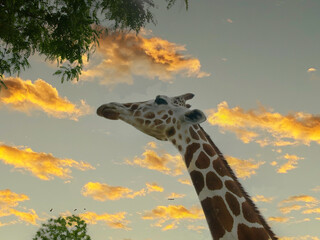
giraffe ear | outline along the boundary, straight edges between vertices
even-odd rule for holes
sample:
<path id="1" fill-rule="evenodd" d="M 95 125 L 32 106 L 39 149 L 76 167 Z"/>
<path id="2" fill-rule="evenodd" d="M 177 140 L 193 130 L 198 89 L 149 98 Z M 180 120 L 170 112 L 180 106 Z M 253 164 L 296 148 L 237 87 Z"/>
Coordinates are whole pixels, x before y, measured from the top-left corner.
<path id="1" fill-rule="evenodd" d="M 202 122 L 206 121 L 206 117 L 204 113 L 200 110 L 196 109 L 188 111 L 184 114 L 184 120 L 189 123 L 196 124 L 202 123 Z"/>

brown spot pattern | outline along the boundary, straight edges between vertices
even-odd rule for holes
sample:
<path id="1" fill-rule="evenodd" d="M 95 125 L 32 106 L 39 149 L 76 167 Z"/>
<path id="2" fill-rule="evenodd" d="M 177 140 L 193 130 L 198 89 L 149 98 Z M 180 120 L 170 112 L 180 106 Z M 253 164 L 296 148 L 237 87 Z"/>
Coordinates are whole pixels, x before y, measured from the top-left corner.
<path id="1" fill-rule="evenodd" d="M 205 169 L 209 167 L 210 165 L 210 160 L 208 156 L 203 152 L 201 152 L 198 157 L 195 163 L 196 166 L 200 169 Z"/>
<path id="2" fill-rule="evenodd" d="M 186 139 L 186 142 L 188 145 L 191 140 L 188 136 Z"/>
<path id="3" fill-rule="evenodd" d="M 156 126 L 162 124 L 163 123 L 162 120 L 156 119 L 155 118 L 154 123 Z"/>
<path id="4" fill-rule="evenodd" d="M 205 198 L 201 203 L 203 210 L 204 208 L 204 213 L 206 217 L 207 222 L 210 229 L 211 234 L 214 240 L 220 240 L 220 238 L 224 236 L 225 233 L 225 229 L 221 226 L 220 222 L 219 222 L 215 213 L 215 209 L 213 207 L 211 198 Z"/>
<path id="5" fill-rule="evenodd" d="M 140 118 L 136 118 L 136 121 L 141 124 L 144 124 L 144 120 Z"/>
<path id="6" fill-rule="evenodd" d="M 145 123 L 147 125 L 148 125 L 152 122 L 150 120 L 146 120 Z"/>
<path id="7" fill-rule="evenodd" d="M 189 130 L 190 134 L 193 139 L 198 140 L 200 139 L 198 135 L 194 130 L 193 127 L 190 127 Z"/>
<path id="8" fill-rule="evenodd" d="M 196 130 L 200 129 L 199 128 L 198 125 L 193 125 Z"/>
<path id="9" fill-rule="evenodd" d="M 186 149 L 185 156 L 185 160 L 187 168 L 188 168 L 192 159 L 194 153 L 199 149 L 200 145 L 199 143 L 193 143 L 189 145 Z"/>
<path id="10" fill-rule="evenodd" d="M 144 113 L 144 117 L 150 119 L 154 118 L 155 116 L 156 115 L 152 112 L 147 112 L 145 115 Z"/>
<path id="11" fill-rule="evenodd" d="M 235 182 L 231 180 L 227 180 L 226 182 L 225 180 L 225 185 L 229 191 L 230 191 L 239 197 L 242 197 L 243 195 L 239 187 L 236 182 Z"/>
<path id="12" fill-rule="evenodd" d="M 178 149 L 181 153 L 182 149 L 182 146 L 180 145 L 178 145 Z"/>
<path id="13" fill-rule="evenodd" d="M 216 154 L 213 147 L 211 145 L 207 144 L 203 144 L 203 148 L 206 153 L 211 157 L 212 157 Z"/>
<path id="14" fill-rule="evenodd" d="M 233 218 L 229 212 L 225 203 L 223 199 L 219 196 L 215 196 L 211 198 L 207 198 L 201 202 L 211 231 L 213 238 L 219 240 L 223 235 L 224 237 L 225 231 L 231 232 L 234 222 Z"/>
<path id="15" fill-rule="evenodd" d="M 170 127 L 172 128 L 169 128 L 166 132 L 167 137 L 169 137 L 173 136 L 176 132 L 175 128 L 174 127 Z"/>
<path id="16" fill-rule="evenodd" d="M 223 184 L 220 178 L 213 172 L 208 172 L 206 176 L 206 184 L 208 189 L 213 190 L 218 190 L 222 188 L 223 186 Z"/>
<path id="17" fill-rule="evenodd" d="M 224 165 L 222 161 L 223 160 L 217 159 L 215 160 L 214 160 L 212 164 L 213 164 L 213 167 L 220 176 L 226 176 L 226 175 L 231 177 L 231 175 L 227 169 Z"/>
<path id="18" fill-rule="evenodd" d="M 141 116 L 141 112 L 140 111 L 136 111 L 134 114 L 134 116 Z"/>
<path id="19" fill-rule="evenodd" d="M 195 171 L 195 170 L 191 172 L 190 175 L 195 188 L 198 195 L 201 192 L 204 187 L 204 178 L 202 173 L 198 171 Z"/>
<path id="20" fill-rule="evenodd" d="M 138 107 L 138 105 L 137 104 L 133 104 L 130 109 L 133 111 L 137 109 Z"/>
<path id="21" fill-rule="evenodd" d="M 173 111 L 171 110 L 170 110 L 167 112 L 171 115 L 173 115 Z"/>
<path id="22" fill-rule="evenodd" d="M 240 205 L 237 199 L 234 195 L 229 192 L 227 192 L 225 196 L 225 197 L 230 209 L 231 209 L 234 215 L 237 216 L 240 214 Z"/>
<path id="23" fill-rule="evenodd" d="M 167 125 L 168 124 L 171 122 L 171 118 L 168 118 L 166 121 Z"/>
<path id="24" fill-rule="evenodd" d="M 255 211 L 252 205 L 251 205 L 247 202 L 243 202 L 242 205 L 242 210 L 244 218 L 249 222 L 254 223 L 260 223 L 258 215 Z"/>
<path id="25" fill-rule="evenodd" d="M 237 229 L 238 237 L 239 240 L 267 240 L 271 238 L 268 235 L 268 234 L 264 228 L 251 228 L 243 224 L 239 224 Z"/>
<path id="26" fill-rule="evenodd" d="M 173 124 L 175 124 L 176 123 L 176 119 L 174 117 L 172 120 Z"/>
<path id="27" fill-rule="evenodd" d="M 164 115 L 163 115 L 161 119 L 167 119 L 168 117 L 168 115 L 166 114 Z"/>
<path id="28" fill-rule="evenodd" d="M 203 131 L 199 130 L 198 133 L 199 137 L 200 136 L 202 140 L 207 141 L 205 134 L 204 135 Z"/>

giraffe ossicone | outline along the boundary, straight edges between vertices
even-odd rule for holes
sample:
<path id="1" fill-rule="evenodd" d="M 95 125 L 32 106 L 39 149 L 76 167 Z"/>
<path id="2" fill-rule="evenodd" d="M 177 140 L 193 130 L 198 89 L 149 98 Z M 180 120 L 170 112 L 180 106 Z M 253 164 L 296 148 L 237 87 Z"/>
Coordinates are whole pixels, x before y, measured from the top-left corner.
<path id="1" fill-rule="evenodd" d="M 183 157 L 187 168 L 203 209 L 213 240 L 274 240 L 278 239 L 275 235 L 237 179 L 224 157 L 208 135 L 199 124 L 206 120 L 205 114 L 199 109 L 190 110 L 191 105 L 187 104 L 186 101 L 193 98 L 194 94 L 188 93 L 175 97 L 169 97 L 160 95 L 153 99 L 148 101 L 120 104 L 122 103 L 110 103 L 101 105 L 97 110 L 97 114 L 102 117 L 113 120 L 121 120 L 133 126 L 144 133 L 163 141 L 170 141 L 179 151 Z"/>

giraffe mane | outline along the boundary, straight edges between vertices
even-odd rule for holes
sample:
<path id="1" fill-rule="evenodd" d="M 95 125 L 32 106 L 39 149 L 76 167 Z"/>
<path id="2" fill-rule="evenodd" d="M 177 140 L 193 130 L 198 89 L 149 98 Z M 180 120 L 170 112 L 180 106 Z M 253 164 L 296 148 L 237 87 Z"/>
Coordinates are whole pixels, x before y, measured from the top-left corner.
<path id="1" fill-rule="evenodd" d="M 252 200 L 248 193 L 245 191 L 243 187 L 234 173 L 234 172 L 219 149 L 218 148 L 214 143 L 209 135 L 204 130 L 199 123 L 198 127 L 199 126 L 201 130 L 205 135 L 209 142 L 212 146 L 223 162 L 225 166 L 228 170 L 230 172 L 231 176 L 234 181 L 238 186 L 243 195 L 248 203 L 252 206 L 260 221 L 263 226 L 267 231 L 273 240 L 277 240 L 279 238 L 275 236 L 275 235 L 258 209 L 255 204 Z"/>

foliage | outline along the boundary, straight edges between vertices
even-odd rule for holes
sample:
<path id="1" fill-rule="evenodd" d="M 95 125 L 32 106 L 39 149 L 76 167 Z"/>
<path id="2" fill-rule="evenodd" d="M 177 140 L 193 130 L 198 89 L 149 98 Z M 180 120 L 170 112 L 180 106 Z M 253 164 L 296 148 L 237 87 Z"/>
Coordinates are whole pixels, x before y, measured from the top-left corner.
<path id="1" fill-rule="evenodd" d="M 91 240 L 90 236 L 87 233 L 87 225 L 84 220 L 77 216 L 73 215 L 72 216 L 62 217 L 55 219 L 52 218 L 48 220 L 48 223 L 42 224 L 42 226 L 37 232 L 33 240 L 87 240 Z"/>
<path id="2" fill-rule="evenodd" d="M 0 0 L 0 90 L 1 84 L 5 85 L 1 80 L 5 74 L 19 73 L 20 71 L 30 67 L 28 59 L 32 55 L 36 53 L 43 55 L 50 61 L 57 61 L 57 65 L 61 68 L 53 74 L 57 75 L 61 75 L 61 81 L 75 79 L 79 79 L 83 65 L 83 56 L 89 57 L 94 51 L 99 42 L 99 38 L 101 34 L 109 29 L 116 30 L 134 30 L 137 34 L 140 29 L 150 22 L 155 23 L 154 17 L 149 8 L 155 8 L 154 0 Z M 176 0 L 166 0 L 168 9 L 173 6 Z M 184 0 L 186 4 L 186 8 L 188 8 L 188 0 Z"/>

